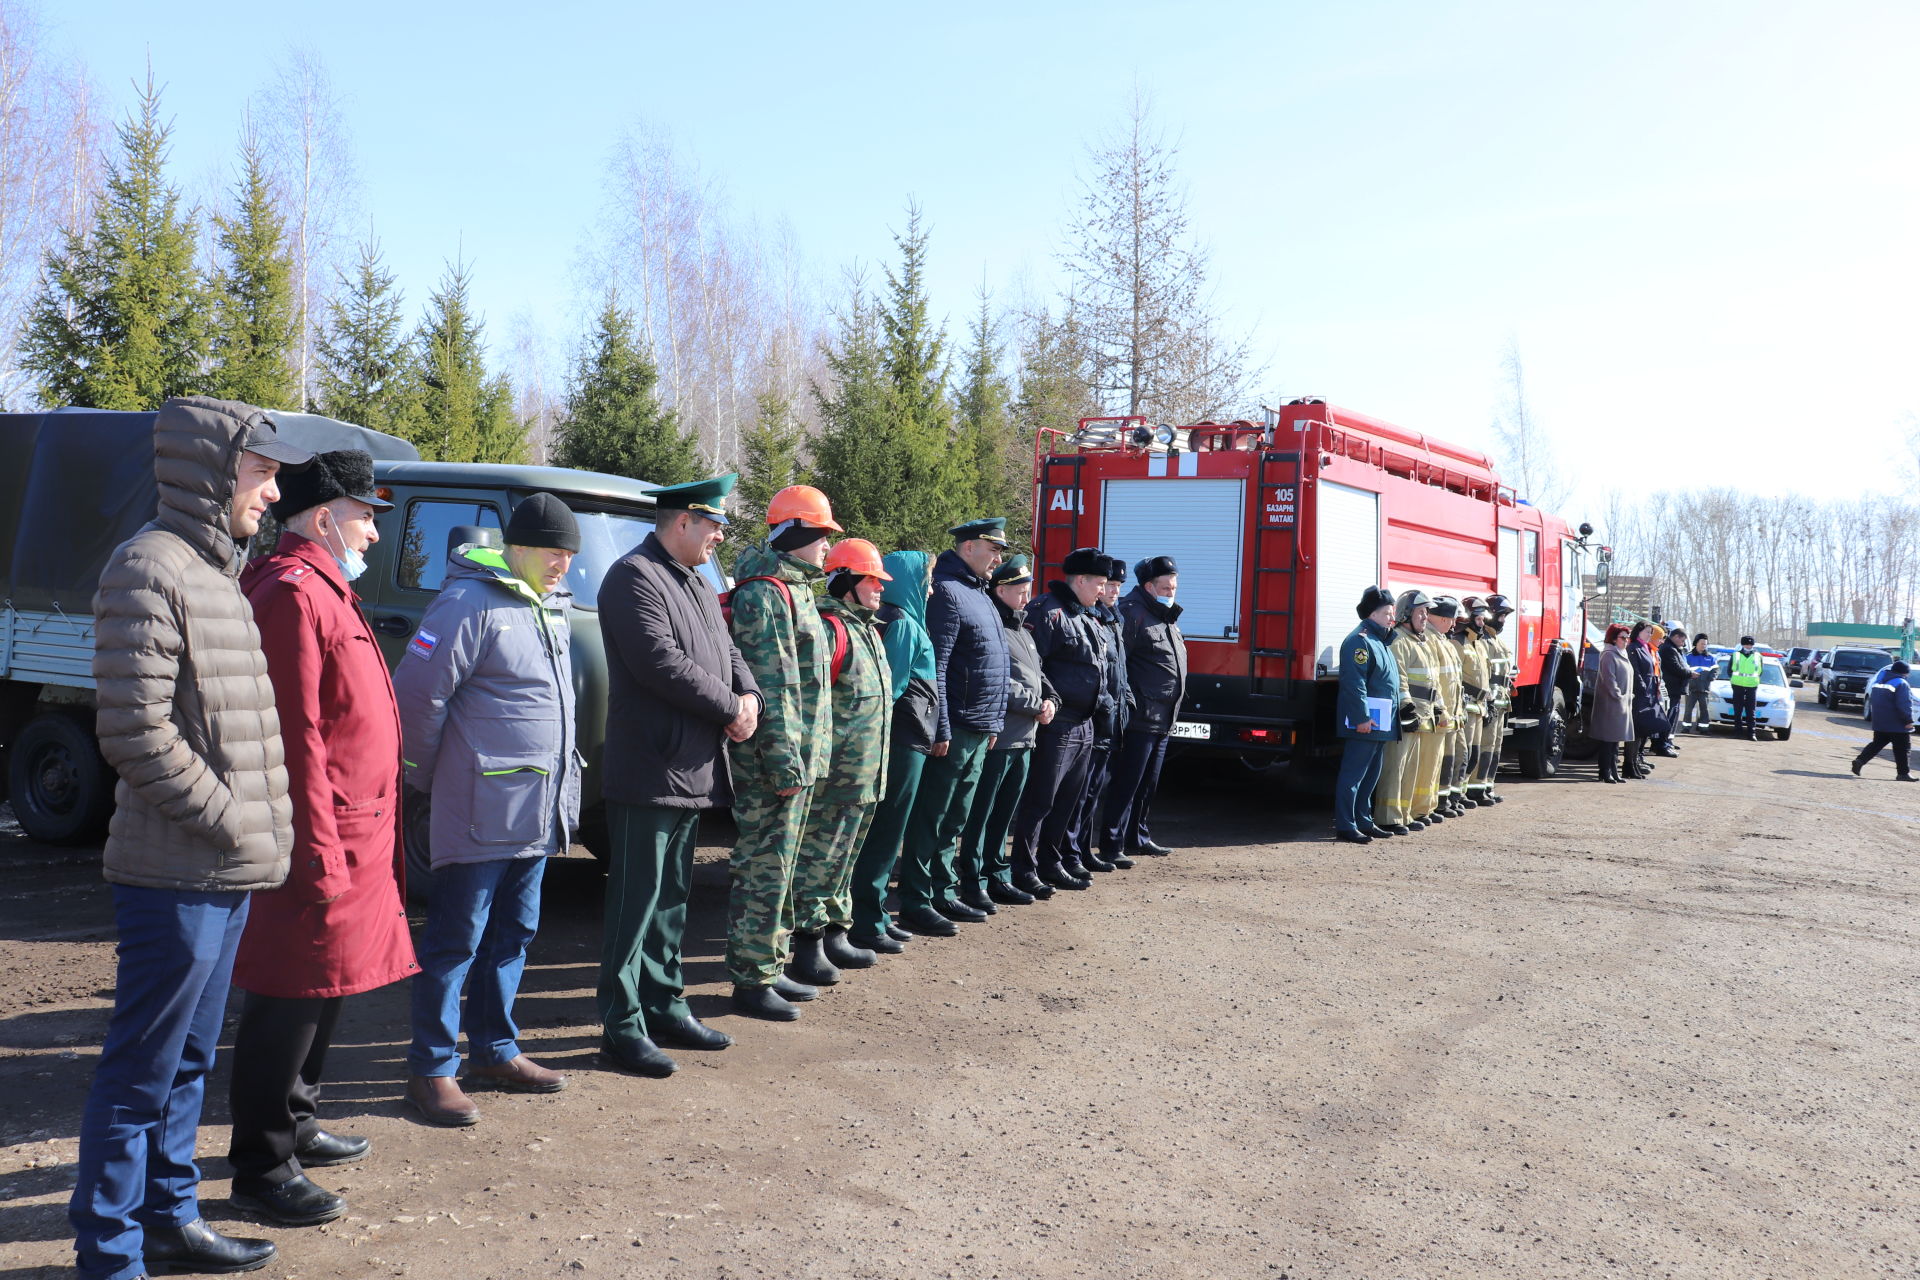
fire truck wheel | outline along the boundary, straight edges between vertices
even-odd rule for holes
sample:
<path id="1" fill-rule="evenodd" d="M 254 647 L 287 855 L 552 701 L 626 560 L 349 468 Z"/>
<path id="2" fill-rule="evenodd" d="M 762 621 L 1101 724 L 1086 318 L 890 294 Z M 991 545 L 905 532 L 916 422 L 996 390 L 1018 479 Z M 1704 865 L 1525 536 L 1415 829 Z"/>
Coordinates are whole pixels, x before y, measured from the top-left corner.
<path id="1" fill-rule="evenodd" d="M 1567 746 L 1567 728 L 1566 705 L 1563 692 L 1556 687 L 1552 694 L 1548 715 L 1517 751 L 1517 761 L 1522 775 L 1530 779 L 1553 778 L 1558 772 Z"/>

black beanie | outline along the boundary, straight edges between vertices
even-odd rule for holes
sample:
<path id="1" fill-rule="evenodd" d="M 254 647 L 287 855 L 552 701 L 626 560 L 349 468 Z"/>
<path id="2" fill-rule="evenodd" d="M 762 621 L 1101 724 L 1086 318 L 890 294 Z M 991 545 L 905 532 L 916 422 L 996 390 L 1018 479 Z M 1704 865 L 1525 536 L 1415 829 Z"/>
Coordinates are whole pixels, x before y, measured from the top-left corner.
<path id="1" fill-rule="evenodd" d="M 789 553 L 828 537 L 832 531 L 822 527 L 797 522 L 789 522 L 788 527 L 772 535 L 769 543 L 775 550 Z"/>
<path id="2" fill-rule="evenodd" d="M 578 552 L 581 546 L 579 528 L 574 514 L 561 499 L 549 493 L 536 492 L 514 507 L 502 539 L 506 544 Z"/>

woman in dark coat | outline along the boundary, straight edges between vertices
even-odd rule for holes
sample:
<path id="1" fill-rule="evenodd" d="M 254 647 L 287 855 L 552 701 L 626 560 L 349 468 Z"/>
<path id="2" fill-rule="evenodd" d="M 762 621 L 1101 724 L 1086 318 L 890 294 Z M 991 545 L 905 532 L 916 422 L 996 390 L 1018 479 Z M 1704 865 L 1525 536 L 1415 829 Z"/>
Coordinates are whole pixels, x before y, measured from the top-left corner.
<path id="1" fill-rule="evenodd" d="M 1608 627 L 1598 662 L 1588 729 L 1589 737 L 1602 745 L 1599 760 L 1599 781 L 1613 783 L 1622 781 L 1619 765 L 1619 744 L 1633 740 L 1632 698 L 1634 682 L 1631 662 L 1626 652 L 1628 629 L 1622 623 Z"/>
<path id="2" fill-rule="evenodd" d="M 1652 623 L 1640 622 L 1634 624 L 1629 634 L 1626 651 L 1633 673 L 1632 709 L 1633 717 L 1633 733 L 1624 756 L 1622 773 L 1628 778 L 1644 778 L 1652 772 L 1653 766 L 1646 762 L 1644 754 L 1647 739 L 1660 739 L 1664 733 L 1665 718 L 1662 708 L 1662 687 L 1657 673 L 1655 658 L 1649 635 Z"/>

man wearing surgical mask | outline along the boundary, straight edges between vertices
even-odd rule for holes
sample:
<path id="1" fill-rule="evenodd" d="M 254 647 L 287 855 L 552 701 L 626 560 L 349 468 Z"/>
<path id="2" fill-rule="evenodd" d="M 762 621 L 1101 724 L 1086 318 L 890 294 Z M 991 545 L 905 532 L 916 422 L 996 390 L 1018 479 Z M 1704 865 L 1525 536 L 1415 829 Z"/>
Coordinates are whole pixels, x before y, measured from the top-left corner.
<path id="1" fill-rule="evenodd" d="M 394 864 L 402 760 L 399 715 L 387 668 L 349 582 L 365 569 L 364 551 L 379 539 L 374 516 L 392 508 L 374 488 L 371 456 L 349 450 L 318 454 L 307 470 L 285 481 L 272 511 L 285 529 L 272 553 L 253 561 L 240 577 L 258 626 L 279 716 L 293 807 L 294 848 L 288 881 L 280 888 L 255 894 L 234 968 L 234 984 L 247 992 L 235 1038 L 230 1099 L 232 1204 L 252 1215 L 288 1228 L 326 1222 L 346 1212 L 346 1201 L 308 1179 L 306 1170 L 360 1160 L 370 1148 L 367 1138 L 328 1134 L 317 1117 L 325 1056 L 343 998 L 418 972 Z"/>

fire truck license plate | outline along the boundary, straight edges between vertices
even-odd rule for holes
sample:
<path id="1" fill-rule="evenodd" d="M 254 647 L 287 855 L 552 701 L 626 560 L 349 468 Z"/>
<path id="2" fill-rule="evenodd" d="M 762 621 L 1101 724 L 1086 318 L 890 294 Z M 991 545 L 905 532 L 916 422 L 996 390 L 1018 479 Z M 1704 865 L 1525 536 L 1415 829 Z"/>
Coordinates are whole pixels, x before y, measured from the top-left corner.
<path id="1" fill-rule="evenodd" d="M 1210 738 L 1211 726 L 1205 723 L 1193 722 L 1174 722 L 1170 730 L 1170 736 L 1183 738 L 1206 739 Z"/>

